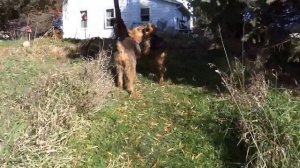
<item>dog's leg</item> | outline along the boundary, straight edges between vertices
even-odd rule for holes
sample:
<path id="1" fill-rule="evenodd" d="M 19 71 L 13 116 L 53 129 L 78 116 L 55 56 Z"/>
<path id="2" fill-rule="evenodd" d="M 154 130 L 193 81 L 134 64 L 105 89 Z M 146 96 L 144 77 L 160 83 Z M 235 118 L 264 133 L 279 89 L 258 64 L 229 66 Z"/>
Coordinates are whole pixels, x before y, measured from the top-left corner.
<path id="1" fill-rule="evenodd" d="M 159 85 L 161 85 L 162 86 L 164 81 L 164 77 L 166 70 L 165 66 L 163 65 L 162 64 L 159 68 Z"/>
<path id="2" fill-rule="evenodd" d="M 122 90 L 123 88 L 123 81 L 124 69 L 122 65 L 118 64 L 116 64 L 116 73 L 117 77 L 116 81 L 117 79 L 116 83 L 117 87 L 121 88 Z"/>
<path id="3" fill-rule="evenodd" d="M 124 88 L 124 65 L 123 67 L 126 57 L 126 55 L 124 53 L 124 49 L 122 44 L 118 41 L 117 44 L 118 51 L 114 53 L 114 59 L 116 67 L 116 86 L 122 89 Z"/>
<path id="4" fill-rule="evenodd" d="M 127 80 L 127 89 L 130 94 L 133 93 L 134 89 L 135 80 L 136 76 L 136 62 L 134 61 L 132 62 L 130 62 L 126 64 L 127 66 L 125 68 L 125 76 Z"/>
<path id="5" fill-rule="evenodd" d="M 155 61 L 157 65 L 157 69 L 159 81 L 160 86 L 161 85 L 163 85 L 165 72 L 166 72 L 165 61 L 166 56 L 166 52 L 163 52 L 159 54 L 158 57 L 156 57 Z"/>

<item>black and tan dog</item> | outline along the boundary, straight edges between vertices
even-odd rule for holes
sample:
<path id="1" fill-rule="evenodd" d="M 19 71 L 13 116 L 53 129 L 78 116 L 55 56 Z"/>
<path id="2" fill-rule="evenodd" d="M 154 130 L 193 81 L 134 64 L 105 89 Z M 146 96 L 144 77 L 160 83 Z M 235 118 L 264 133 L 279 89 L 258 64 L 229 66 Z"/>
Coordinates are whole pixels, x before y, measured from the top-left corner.
<path id="1" fill-rule="evenodd" d="M 118 40 L 116 44 L 116 51 L 114 54 L 114 59 L 116 66 L 116 78 L 117 76 L 116 83 L 117 87 L 123 88 L 127 89 L 130 94 L 134 91 L 134 87 L 136 76 L 136 68 L 137 60 L 141 55 L 141 49 L 139 45 L 140 44 L 142 40 L 144 35 L 143 31 L 145 27 L 143 26 L 138 26 L 130 30 L 128 30 L 128 33 L 129 37 L 125 37 L 124 40 Z"/>
<path id="2" fill-rule="evenodd" d="M 150 69 L 156 73 L 158 78 L 159 84 L 163 85 L 165 73 L 166 71 L 166 64 L 165 66 L 167 56 L 168 48 L 166 43 L 163 38 L 159 37 L 156 33 L 156 28 L 154 24 L 148 23 L 150 24 L 145 25 L 145 26 L 143 30 L 144 35 L 143 36 L 143 40 L 141 44 L 142 52 L 142 58 L 146 60 L 146 62 L 150 63 Z"/>

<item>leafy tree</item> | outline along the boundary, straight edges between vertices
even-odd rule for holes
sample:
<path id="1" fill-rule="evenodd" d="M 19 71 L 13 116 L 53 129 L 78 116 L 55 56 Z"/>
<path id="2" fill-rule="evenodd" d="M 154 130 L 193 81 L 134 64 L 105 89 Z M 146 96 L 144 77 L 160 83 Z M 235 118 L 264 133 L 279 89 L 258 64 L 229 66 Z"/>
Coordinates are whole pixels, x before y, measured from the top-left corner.
<path id="1" fill-rule="evenodd" d="M 241 52 L 236 55 L 242 55 L 240 48 L 237 49 L 236 45 L 232 45 L 232 49 L 229 45 L 239 43 L 242 45 L 242 40 L 245 44 L 245 51 L 251 54 L 250 50 L 254 47 L 259 49 L 277 46 L 279 44 L 286 42 L 291 32 L 299 32 L 300 14 L 300 1 L 296 0 L 222 0 L 190 0 L 190 4 L 194 9 L 194 14 L 198 17 L 197 24 L 202 27 L 209 27 L 215 35 L 219 36 L 218 26 L 221 27 L 223 37 L 227 42 L 229 49 L 233 51 L 237 50 Z"/>

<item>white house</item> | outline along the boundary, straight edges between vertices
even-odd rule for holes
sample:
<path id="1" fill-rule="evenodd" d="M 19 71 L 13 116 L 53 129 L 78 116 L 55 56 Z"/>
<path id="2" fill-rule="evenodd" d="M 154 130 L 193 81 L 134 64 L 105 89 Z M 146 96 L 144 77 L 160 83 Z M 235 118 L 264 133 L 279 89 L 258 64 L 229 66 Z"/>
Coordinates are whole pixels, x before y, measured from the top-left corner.
<path id="1" fill-rule="evenodd" d="M 64 38 L 86 39 L 95 37 L 108 38 L 113 37 L 113 20 L 115 16 L 114 4 L 113 0 L 64 0 L 63 9 L 63 24 Z M 119 0 L 119 3 L 122 17 L 127 27 L 130 28 L 138 24 L 150 22 L 158 26 L 159 30 L 164 31 L 178 31 L 192 28 L 192 18 L 190 13 L 186 6 L 176 0 Z"/>

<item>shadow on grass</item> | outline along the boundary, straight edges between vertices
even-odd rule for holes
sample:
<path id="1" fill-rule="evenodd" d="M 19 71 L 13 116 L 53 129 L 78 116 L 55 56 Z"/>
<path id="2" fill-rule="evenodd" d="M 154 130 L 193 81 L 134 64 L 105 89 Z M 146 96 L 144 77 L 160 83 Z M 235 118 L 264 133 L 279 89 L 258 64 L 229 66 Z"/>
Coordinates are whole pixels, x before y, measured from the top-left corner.
<path id="1" fill-rule="evenodd" d="M 114 40 L 112 39 L 90 38 L 92 39 L 81 40 L 73 39 L 66 39 L 65 41 L 72 43 L 76 45 L 76 48 L 66 56 L 69 58 L 72 59 L 94 59 L 98 57 L 100 52 L 105 52 L 107 56 L 111 56 L 112 55 Z"/>
<path id="2" fill-rule="evenodd" d="M 180 37 L 175 36 L 173 37 L 167 37 L 166 40 L 170 48 L 168 54 L 166 64 L 167 71 L 166 74 L 166 79 L 169 79 L 172 83 L 176 84 L 180 84 L 189 85 L 197 87 L 204 87 L 211 91 L 216 92 L 223 91 L 223 85 L 222 87 L 220 76 L 215 71 L 217 68 L 227 72 L 227 63 L 224 53 L 223 49 L 216 49 L 208 50 L 210 43 L 207 39 L 203 38 L 195 39 L 179 36 Z M 145 62 L 140 65 L 138 63 L 138 72 L 142 74 L 147 77 L 149 77 L 149 72 L 144 68 Z"/>
<path id="3" fill-rule="evenodd" d="M 238 132 L 234 132 L 234 130 L 230 130 L 234 127 L 232 124 L 237 122 L 232 121 L 232 123 L 224 123 L 220 125 L 220 121 L 215 120 L 211 116 L 207 115 L 197 121 L 194 121 L 194 124 L 199 126 L 199 130 L 200 129 L 205 132 L 205 136 L 210 138 L 211 139 L 211 143 L 220 151 L 220 156 L 224 163 L 226 167 L 231 168 L 238 168 L 242 167 L 246 165 L 247 149 L 247 147 L 245 143 L 239 139 L 238 134 Z M 232 125 L 232 127 L 228 127 L 228 125 Z"/>
<path id="4" fill-rule="evenodd" d="M 212 99 L 207 102 L 203 101 L 204 102 L 197 103 L 197 101 L 201 101 L 201 99 L 205 99 L 205 97 L 201 97 L 199 92 L 189 92 L 191 93 L 183 96 L 187 98 L 191 96 L 195 97 L 193 101 L 193 109 L 187 104 L 181 104 L 181 107 L 175 107 L 181 111 L 186 111 L 186 116 L 178 113 L 167 114 L 168 118 L 172 119 L 173 124 L 182 129 L 187 138 L 189 146 L 192 141 L 194 148 L 200 145 L 199 144 L 203 145 L 203 139 L 198 137 L 205 137 L 206 142 L 213 146 L 213 150 L 217 153 L 216 157 L 219 157 L 223 163 L 225 167 L 232 168 L 238 168 L 242 167 L 246 165 L 246 160 L 247 154 L 249 154 L 253 151 L 248 151 L 247 146 L 244 141 L 240 141 L 240 136 L 239 132 L 235 129 L 237 126 L 233 124 L 239 123 L 237 118 L 232 115 L 232 119 L 229 123 L 228 117 L 223 113 L 231 113 L 226 101 L 222 101 L 222 102 Z M 177 105 L 175 103 L 168 104 L 169 108 L 173 108 Z M 206 107 L 205 103 L 209 103 L 208 107 Z M 204 152 L 202 147 L 199 151 Z M 200 94 L 204 95 L 207 94 L 203 92 Z M 208 95 L 210 91 L 209 90 L 207 93 Z"/>
<path id="5" fill-rule="evenodd" d="M 220 76 L 215 72 L 216 68 L 227 71 L 227 66 L 226 59 L 224 55 L 224 51 L 221 49 L 208 50 L 210 42 L 206 38 L 193 39 L 185 37 L 179 36 L 180 37 L 174 36 L 170 37 L 167 37 L 166 40 L 170 47 L 166 63 L 167 72 L 166 73 L 166 80 L 170 80 L 172 83 L 177 84 L 189 85 L 197 87 L 204 87 L 213 92 L 219 92 L 224 90 L 223 85 L 222 87 Z M 97 58 L 99 52 L 103 51 L 107 52 L 107 56 L 112 56 L 114 48 L 114 40 L 108 39 L 93 38 L 88 40 L 77 40 L 71 39 L 65 40 L 77 45 L 76 49 L 69 53 L 67 57 L 75 60 L 78 59 L 92 59 Z M 138 60 L 137 72 L 148 78 L 155 80 L 150 74 L 147 64 L 149 64 L 148 60 L 144 61 Z M 111 62 L 112 66 L 113 70 L 113 62 Z"/>
<path id="6" fill-rule="evenodd" d="M 198 86 L 205 87 L 211 91 L 218 91 L 218 89 L 222 88 L 220 76 L 215 72 L 216 68 L 209 66 L 212 64 L 217 66 L 215 67 L 223 67 L 224 59 L 222 55 L 221 51 L 216 50 L 210 51 L 202 51 L 198 49 L 194 48 L 195 49 L 175 49 L 170 52 L 169 58 L 167 62 L 167 77 L 172 80 L 176 84 L 182 84 L 195 86 L 200 87 Z"/>

